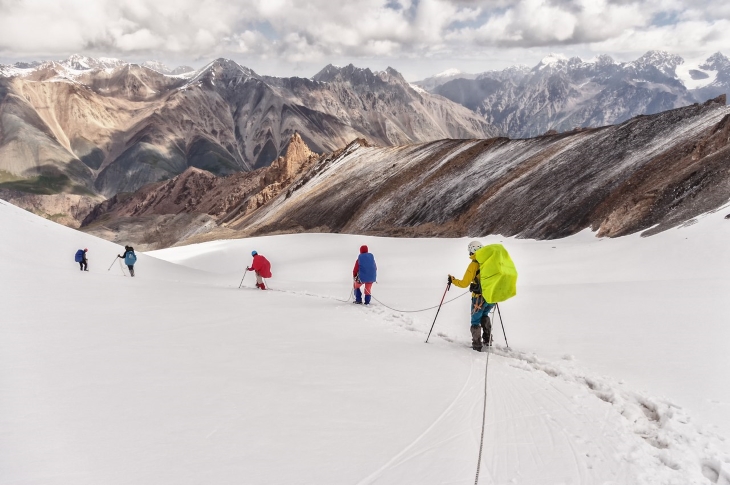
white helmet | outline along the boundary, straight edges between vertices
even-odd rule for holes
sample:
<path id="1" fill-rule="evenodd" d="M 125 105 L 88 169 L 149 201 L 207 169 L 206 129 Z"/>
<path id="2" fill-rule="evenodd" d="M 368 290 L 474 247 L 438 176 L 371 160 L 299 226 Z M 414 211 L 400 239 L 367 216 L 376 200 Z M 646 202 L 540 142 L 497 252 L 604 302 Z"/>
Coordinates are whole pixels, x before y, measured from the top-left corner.
<path id="1" fill-rule="evenodd" d="M 482 244 L 478 241 L 471 241 L 468 246 L 468 250 L 470 255 L 473 254 L 481 248 L 482 248 Z"/>

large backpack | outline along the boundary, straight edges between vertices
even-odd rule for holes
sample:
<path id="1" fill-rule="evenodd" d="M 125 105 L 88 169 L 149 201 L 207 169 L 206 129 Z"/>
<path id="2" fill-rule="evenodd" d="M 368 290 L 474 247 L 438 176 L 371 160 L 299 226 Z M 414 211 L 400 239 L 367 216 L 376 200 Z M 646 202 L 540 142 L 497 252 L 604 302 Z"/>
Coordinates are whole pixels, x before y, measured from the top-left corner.
<path id="1" fill-rule="evenodd" d="M 518 274 L 514 264 L 505 248 L 500 244 L 491 244 L 483 247 L 476 251 L 475 256 L 475 260 L 480 264 L 479 274 L 479 278 L 481 286 L 481 293 L 485 301 L 492 303 L 502 302 L 516 295 L 516 283 Z"/>
<path id="2" fill-rule="evenodd" d="M 75 254 L 75 262 L 79 263 L 83 261 L 84 257 L 84 251 L 83 249 L 79 249 Z"/>
<path id="3" fill-rule="evenodd" d="M 128 266 L 133 266 L 136 262 L 137 259 L 135 253 L 131 250 L 126 252 L 124 260 L 125 260 L 125 264 Z"/>
<path id="4" fill-rule="evenodd" d="M 374 283 L 377 279 L 377 268 L 374 257 L 371 253 L 361 253 L 358 257 L 358 274 L 359 280 L 363 283 Z"/>

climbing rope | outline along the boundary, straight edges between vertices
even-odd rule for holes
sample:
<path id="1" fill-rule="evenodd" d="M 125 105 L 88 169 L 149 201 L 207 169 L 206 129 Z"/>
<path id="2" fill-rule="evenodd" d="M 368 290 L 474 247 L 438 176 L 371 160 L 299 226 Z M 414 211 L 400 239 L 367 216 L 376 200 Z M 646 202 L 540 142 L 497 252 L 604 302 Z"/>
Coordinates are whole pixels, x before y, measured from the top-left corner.
<path id="1" fill-rule="evenodd" d="M 476 473 L 474 485 L 478 485 L 479 476 L 482 457 L 484 438 L 486 415 L 487 393 L 487 389 L 488 367 L 490 351 L 487 351 L 487 355 L 485 368 L 484 391 L 484 400 L 483 409 L 481 434 L 480 443 Z"/>
<path id="2" fill-rule="evenodd" d="M 347 303 L 347 302 L 351 301 L 352 297 L 353 297 L 354 289 L 352 288 L 351 287 L 350 292 L 347 298 L 343 300 L 334 298 L 331 298 L 336 301 L 341 302 Z"/>
<path id="3" fill-rule="evenodd" d="M 415 313 L 422 312 L 434 309 L 440 305 L 435 305 L 427 308 L 416 310 L 400 310 L 389 306 L 371 295 L 372 299 L 376 301 L 387 308 L 394 311 L 402 313 Z M 469 291 L 464 292 L 464 293 L 444 302 L 443 304 L 447 304 L 456 300 L 471 292 Z"/>
<path id="4" fill-rule="evenodd" d="M 477 466 L 474 485 L 478 485 L 480 471 L 482 459 L 486 419 L 486 414 L 488 391 L 488 368 L 490 353 L 492 352 L 488 351 L 485 366 L 484 391 L 483 400 L 482 422 Z M 416 313 L 431 310 L 439 307 L 439 305 L 417 310 L 400 310 L 389 306 L 371 295 L 372 299 L 389 309 L 397 312 L 406 313 Z M 350 301 L 353 295 L 354 289 L 351 288 L 348 298 L 343 300 L 332 298 L 333 300 L 341 302 L 346 302 Z M 471 292 L 467 291 L 443 303 L 447 304 L 456 300 Z M 501 313 L 496 305 L 492 312 L 493 319 L 496 312 L 501 319 Z M 274 289 L 266 285 L 271 290 L 285 292 L 289 293 L 291 291 Z M 506 342 L 506 334 L 505 339 Z"/>
<path id="5" fill-rule="evenodd" d="M 434 309 L 440 305 L 435 305 L 427 308 L 415 310 L 400 310 L 392 307 L 384 303 L 375 297 L 371 295 L 371 298 L 379 303 L 385 307 L 391 310 L 402 313 L 417 313 L 426 311 Z M 351 287 L 348 297 L 345 299 L 339 299 L 332 297 L 327 297 L 335 301 L 342 302 L 350 302 L 353 296 L 354 291 Z M 456 300 L 471 292 L 467 291 L 451 299 L 444 302 L 443 304 L 447 304 Z M 265 279 L 267 289 L 275 291 L 285 292 L 290 293 L 296 293 L 291 291 L 285 290 L 281 290 L 270 287 L 268 281 Z"/>

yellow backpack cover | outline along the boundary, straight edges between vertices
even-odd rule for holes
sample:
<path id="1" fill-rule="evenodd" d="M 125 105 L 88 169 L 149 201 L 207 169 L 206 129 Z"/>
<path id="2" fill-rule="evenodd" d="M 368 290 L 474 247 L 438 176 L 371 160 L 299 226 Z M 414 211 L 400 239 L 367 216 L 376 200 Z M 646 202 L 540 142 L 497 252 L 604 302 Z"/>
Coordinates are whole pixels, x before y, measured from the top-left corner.
<path id="1" fill-rule="evenodd" d="M 502 302 L 516 295 L 517 271 L 514 264 L 507 251 L 501 244 L 492 244 L 483 247 L 476 251 L 475 258 L 480 266 L 480 279 L 482 294 L 486 302 L 491 303 L 495 303 Z"/>

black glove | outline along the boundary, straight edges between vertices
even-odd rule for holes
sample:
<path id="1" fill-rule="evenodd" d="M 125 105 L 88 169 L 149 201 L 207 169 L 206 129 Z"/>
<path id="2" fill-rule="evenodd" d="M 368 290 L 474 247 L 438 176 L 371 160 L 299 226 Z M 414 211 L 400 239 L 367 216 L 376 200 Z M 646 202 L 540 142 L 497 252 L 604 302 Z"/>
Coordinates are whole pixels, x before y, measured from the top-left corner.
<path id="1" fill-rule="evenodd" d="M 453 281 L 453 276 L 449 275 L 448 276 L 448 282 L 450 285 Z"/>

